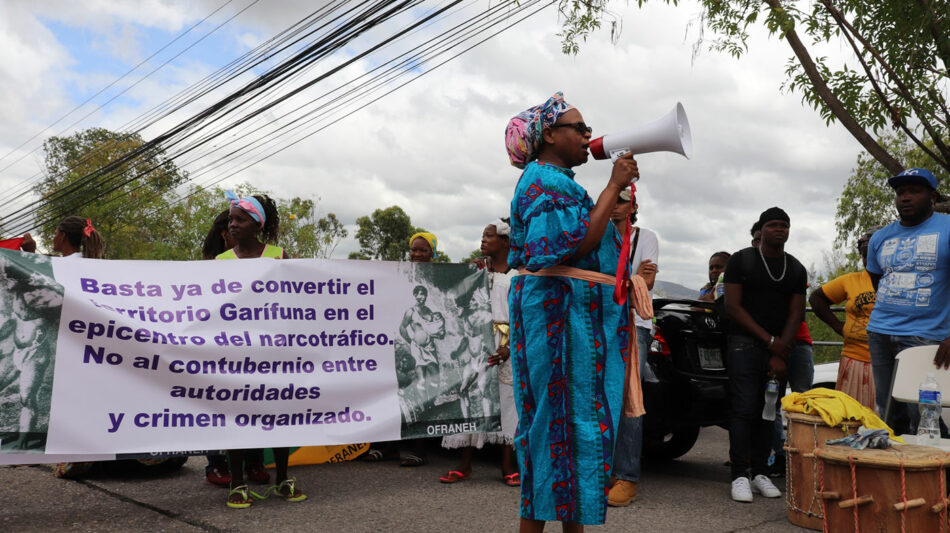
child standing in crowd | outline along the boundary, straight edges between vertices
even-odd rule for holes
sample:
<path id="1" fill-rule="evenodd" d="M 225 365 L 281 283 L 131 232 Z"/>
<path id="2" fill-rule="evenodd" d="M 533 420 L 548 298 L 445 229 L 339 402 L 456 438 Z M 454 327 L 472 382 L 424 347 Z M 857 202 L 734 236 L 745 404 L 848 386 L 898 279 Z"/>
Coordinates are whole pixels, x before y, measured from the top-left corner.
<path id="1" fill-rule="evenodd" d="M 228 226 L 230 210 L 224 210 L 215 218 L 202 246 L 202 259 L 211 260 L 234 246 L 234 241 L 228 230 Z M 206 468 L 206 481 L 211 484 L 222 487 L 229 487 L 231 482 L 231 475 L 226 456 L 221 454 L 208 454 L 206 457 L 208 461 Z M 245 472 L 247 479 L 258 484 L 268 484 L 270 477 L 264 465 L 263 451 L 259 449 L 245 450 L 244 461 L 246 465 Z"/>
<path id="2" fill-rule="evenodd" d="M 510 226 L 507 221 L 500 219 L 486 226 L 483 232 L 480 251 L 486 257 L 478 262 L 479 266 L 488 268 L 490 275 L 490 300 L 497 350 L 488 360 L 488 366 L 498 365 L 499 395 L 501 410 L 501 431 L 496 433 L 459 434 L 444 437 L 442 443 L 446 449 L 463 448 L 459 466 L 438 479 L 444 483 L 453 483 L 467 479 L 471 474 L 471 460 L 475 448 L 480 448 L 486 443 L 502 445 L 502 479 L 508 486 L 520 486 L 520 478 L 514 459 L 513 438 L 517 423 L 517 412 L 514 404 L 512 375 L 508 342 L 509 329 L 508 322 L 508 290 L 515 271 L 510 269 L 507 262 L 509 243 Z M 483 372 L 488 369 L 477 368 L 472 371 Z"/>
<path id="3" fill-rule="evenodd" d="M 731 255 L 727 252 L 721 251 L 712 255 L 709 260 L 708 264 L 709 282 L 700 288 L 698 300 L 711 302 L 716 300 L 715 287 L 718 280 L 725 270 L 726 265 Z"/>
<path id="4" fill-rule="evenodd" d="M 267 257 L 276 259 L 287 258 L 286 254 L 280 247 L 266 243 L 266 241 L 276 242 L 279 228 L 279 218 L 275 202 L 264 194 L 239 199 L 233 192 L 227 191 L 226 197 L 230 203 L 228 222 L 228 231 L 235 244 L 232 248 L 216 256 L 216 259 L 234 259 Z M 252 501 L 248 487 L 244 480 L 244 471 L 242 467 L 248 458 L 248 450 L 228 450 L 228 459 L 231 477 L 227 505 L 232 508 L 246 508 L 251 506 Z M 289 447 L 273 448 L 276 467 L 276 485 L 268 489 L 288 501 L 295 502 L 303 501 L 307 496 L 297 489 L 295 478 L 287 478 L 289 455 Z M 263 238 L 265 242 L 260 241 L 259 236 Z"/>

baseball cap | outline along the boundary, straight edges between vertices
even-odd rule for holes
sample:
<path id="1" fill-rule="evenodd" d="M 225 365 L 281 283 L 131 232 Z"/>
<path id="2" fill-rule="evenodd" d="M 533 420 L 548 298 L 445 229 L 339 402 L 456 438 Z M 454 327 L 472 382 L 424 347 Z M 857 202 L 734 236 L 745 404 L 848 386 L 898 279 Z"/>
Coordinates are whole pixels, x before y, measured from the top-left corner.
<path id="1" fill-rule="evenodd" d="M 888 184 L 895 189 L 899 186 L 913 183 L 926 185 L 935 190 L 937 189 L 937 181 L 935 177 L 929 170 L 921 168 L 909 168 L 897 175 L 888 179 Z"/>

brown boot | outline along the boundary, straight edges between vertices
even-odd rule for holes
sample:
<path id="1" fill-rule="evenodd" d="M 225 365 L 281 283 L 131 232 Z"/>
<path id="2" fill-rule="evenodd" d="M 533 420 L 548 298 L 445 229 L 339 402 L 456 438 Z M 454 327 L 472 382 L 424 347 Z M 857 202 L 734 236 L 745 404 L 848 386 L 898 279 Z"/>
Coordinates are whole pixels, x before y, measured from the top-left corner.
<path id="1" fill-rule="evenodd" d="M 608 497 L 608 505 L 616 507 L 621 507 L 626 506 L 635 501 L 637 494 L 637 483 L 628 480 L 618 479 L 609 492 Z"/>

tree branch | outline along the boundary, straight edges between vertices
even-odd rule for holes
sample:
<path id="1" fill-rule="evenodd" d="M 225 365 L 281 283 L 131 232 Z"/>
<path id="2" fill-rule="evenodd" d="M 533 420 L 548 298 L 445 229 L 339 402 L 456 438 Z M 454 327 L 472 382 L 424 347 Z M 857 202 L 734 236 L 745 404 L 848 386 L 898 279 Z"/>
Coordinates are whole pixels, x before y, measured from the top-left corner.
<path id="1" fill-rule="evenodd" d="M 802 66 L 817 94 L 825 103 L 831 112 L 874 159 L 881 163 L 888 171 L 895 175 L 904 170 L 903 165 L 892 156 L 869 134 L 858 123 L 833 93 L 819 72 L 812 58 L 798 36 L 793 27 L 789 27 L 785 33 L 785 37 Z M 780 0 L 763 0 L 777 17 L 786 17 L 785 10 Z"/>
<path id="2" fill-rule="evenodd" d="M 920 103 L 888 63 L 880 54 L 844 17 L 842 13 L 833 6 L 830 0 L 820 0 L 832 16 L 853 50 L 875 92 L 882 103 L 890 112 L 892 116 L 896 117 L 895 122 L 913 142 L 919 146 L 926 154 L 943 167 L 950 168 L 950 150 L 943 142 L 940 135 L 922 109 Z M 898 110 L 890 103 L 874 76 L 860 49 L 855 42 L 854 37 L 858 40 L 867 52 L 878 62 L 880 66 L 897 87 L 899 93 L 910 105 L 921 124 L 932 139 L 940 154 L 936 154 L 921 140 L 915 135 L 907 125 L 905 120 L 901 120 Z"/>
<path id="3" fill-rule="evenodd" d="M 944 68 L 950 70 L 950 38 L 942 34 L 941 29 L 937 15 L 934 11 L 931 0 L 918 0 L 918 4 L 929 13 L 929 30 L 936 46 L 937 52 L 944 64 Z M 946 77 L 946 69 L 943 74 Z"/>

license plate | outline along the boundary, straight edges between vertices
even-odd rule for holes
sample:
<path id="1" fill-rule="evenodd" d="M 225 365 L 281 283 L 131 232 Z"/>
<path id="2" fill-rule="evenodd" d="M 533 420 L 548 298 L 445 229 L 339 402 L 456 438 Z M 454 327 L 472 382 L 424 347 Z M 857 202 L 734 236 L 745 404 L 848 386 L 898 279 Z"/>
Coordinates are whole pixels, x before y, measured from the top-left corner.
<path id="1" fill-rule="evenodd" d="M 719 348 L 708 348 L 700 346 L 698 347 L 699 360 L 701 368 L 708 370 L 720 370 L 724 368 L 721 351 Z"/>

